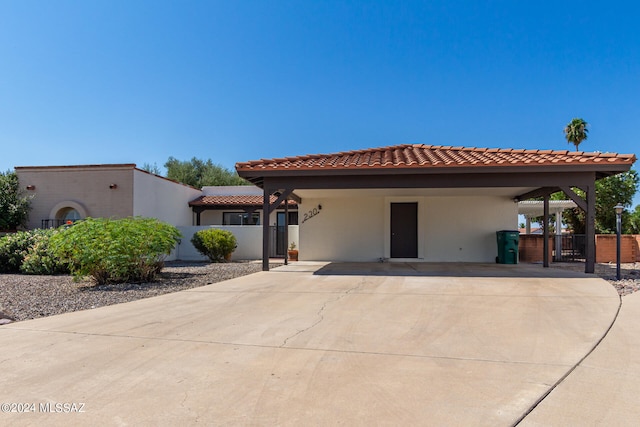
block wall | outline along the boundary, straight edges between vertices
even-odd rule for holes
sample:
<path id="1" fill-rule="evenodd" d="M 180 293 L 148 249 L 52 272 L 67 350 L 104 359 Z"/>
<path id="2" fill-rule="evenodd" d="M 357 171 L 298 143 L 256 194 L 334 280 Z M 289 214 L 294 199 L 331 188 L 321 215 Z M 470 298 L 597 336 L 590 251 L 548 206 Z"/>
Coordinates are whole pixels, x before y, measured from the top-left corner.
<path id="1" fill-rule="evenodd" d="M 617 258 L 617 235 L 596 235 L 596 262 L 601 263 L 616 262 Z M 638 245 L 638 236 L 630 235 L 621 235 L 621 263 L 632 263 L 638 261 L 638 255 L 637 251 Z"/>

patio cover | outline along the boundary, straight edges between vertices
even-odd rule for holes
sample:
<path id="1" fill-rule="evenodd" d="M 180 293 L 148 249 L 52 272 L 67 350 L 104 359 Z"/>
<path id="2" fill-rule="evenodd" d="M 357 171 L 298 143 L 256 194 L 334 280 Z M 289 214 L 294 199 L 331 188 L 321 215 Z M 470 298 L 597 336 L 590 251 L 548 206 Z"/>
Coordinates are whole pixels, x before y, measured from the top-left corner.
<path id="1" fill-rule="evenodd" d="M 393 189 L 408 188 L 437 189 L 474 188 L 480 195 L 483 189 L 503 188 L 516 202 L 542 196 L 544 203 L 543 209 L 546 224 L 549 216 L 549 195 L 561 190 L 582 209 L 586 212 L 586 228 L 587 240 L 585 273 L 594 273 L 595 262 L 595 180 L 628 171 L 636 159 L 634 154 L 599 153 L 541 150 L 474 148 L 415 144 L 393 146 L 328 154 L 307 155 L 274 159 L 265 159 L 235 164 L 239 175 L 263 189 L 263 212 L 270 212 L 284 200 L 293 197 L 300 201 L 293 191 L 307 189 Z M 269 232 L 265 222 L 263 234 L 263 269 L 268 271 Z M 572 191 L 574 187 L 582 189 L 586 195 L 584 199 Z M 544 266 L 548 267 L 547 247 L 544 251 Z M 545 246 L 548 245 L 548 230 L 545 228 Z M 278 196 L 275 202 L 270 201 L 273 194 Z"/>

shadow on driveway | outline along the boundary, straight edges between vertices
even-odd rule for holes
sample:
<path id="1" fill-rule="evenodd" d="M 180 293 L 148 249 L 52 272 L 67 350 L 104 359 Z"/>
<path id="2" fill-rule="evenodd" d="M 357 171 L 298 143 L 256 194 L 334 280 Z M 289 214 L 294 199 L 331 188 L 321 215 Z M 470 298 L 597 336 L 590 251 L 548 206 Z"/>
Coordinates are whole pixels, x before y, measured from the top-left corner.
<path id="1" fill-rule="evenodd" d="M 352 262 L 332 262 L 315 271 L 314 275 L 381 276 L 402 276 L 413 277 L 417 276 L 432 277 L 501 277 L 540 278 L 566 278 L 595 277 L 584 273 L 568 270 L 545 268 L 540 264 L 518 264 L 514 265 L 504 264 L 474 263 L 443 263 L 409 262 L 360 263 Z"/>

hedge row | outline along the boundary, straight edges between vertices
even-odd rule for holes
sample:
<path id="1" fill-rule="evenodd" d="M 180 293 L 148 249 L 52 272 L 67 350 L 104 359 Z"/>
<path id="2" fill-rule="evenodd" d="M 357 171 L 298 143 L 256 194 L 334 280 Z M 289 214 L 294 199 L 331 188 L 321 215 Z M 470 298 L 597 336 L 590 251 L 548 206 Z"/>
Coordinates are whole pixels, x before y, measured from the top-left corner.
<path id="1" fill-rule="evenodd" d="M 0 272 L 5 273 L 43 274 L 72 273 L 75 278 L 90 276 L 96 284 L 120 282 L 144 282 L 153 280 L 162 268 L 165 256 L 169 254 L 181 237 L 179 230 L 173 226 L 155 219 L 135 217 L 122 219 L 88 218 L 72 225 L 54 229 L 26 231 L 0 237 Z"/>

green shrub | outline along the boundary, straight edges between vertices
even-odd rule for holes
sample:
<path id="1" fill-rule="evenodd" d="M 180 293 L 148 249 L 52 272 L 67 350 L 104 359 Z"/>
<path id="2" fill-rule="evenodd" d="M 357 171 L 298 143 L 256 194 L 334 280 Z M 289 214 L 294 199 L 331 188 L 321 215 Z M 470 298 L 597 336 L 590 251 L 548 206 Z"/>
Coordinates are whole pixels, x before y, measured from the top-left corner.
<path id="1" fill-rule="evenodd" d="M 50 247 L 50 238 L 61 231 L 60 229 L 48 229 L 44 230 L 33 230 L 33 242 L 22 262 L 19 271 L 25 274 L 48 275 L 67 273 L 69 272 L 67 265 L 54 255 Z"/>
<path id="2" fill-rule="evenodd" d="M 49 250 L 49 242 L 51 237 L 60 231 L 56 229 L 37 229 L 35 230 L 18 232 L 0 237 L 0 272 L 5 273 L 46 274 L 51 274 L 62 273 L 66 271 L 65 265 Z"/>
<path id="3" fill-rule="evenodd" d="M 23 191 L 20 188 L 19 178 L 15 172 L 8 171 L 4 173 L 0 171 L 0 230 L 14 230 L 21 226 L 25 226 L 27 222 L 31 205 L 32 196 L 25 196 Z"/>
<path id="4" fill-rule="evenodd" d="M 23 231 L 9 234 L 8 234 L 0 238 L 0 273 L 18 273 L 25 257 L 34 242 L 34 237 L 32 233 Z"/>
<path id="5" fill-rule="evenodd" d="M 203 255 L 208 257 L 213 262 L 224 262 L 227 257 L 237 248 L 237 242 L 235 236 L 229 231 L 213 228 L 208 228 L 194 233 L 191 242 L 198 251 Z"/>
<path id="6" fill-rule="evenodd" d="M 124 282 L 142 282 L 153 281 L 164 265 L 164 257 L 169 254 L 181 237 L 179 230 L 173 226 L 155 219 L 135 217 L 122 219 L 90 218 L 77 222 L 72 226 L 53 236 L 50 243 L 54 253 L 67 263 L 72 274 L 77 278 L 89 276 L 99 285 L 107 283 Z"/>

